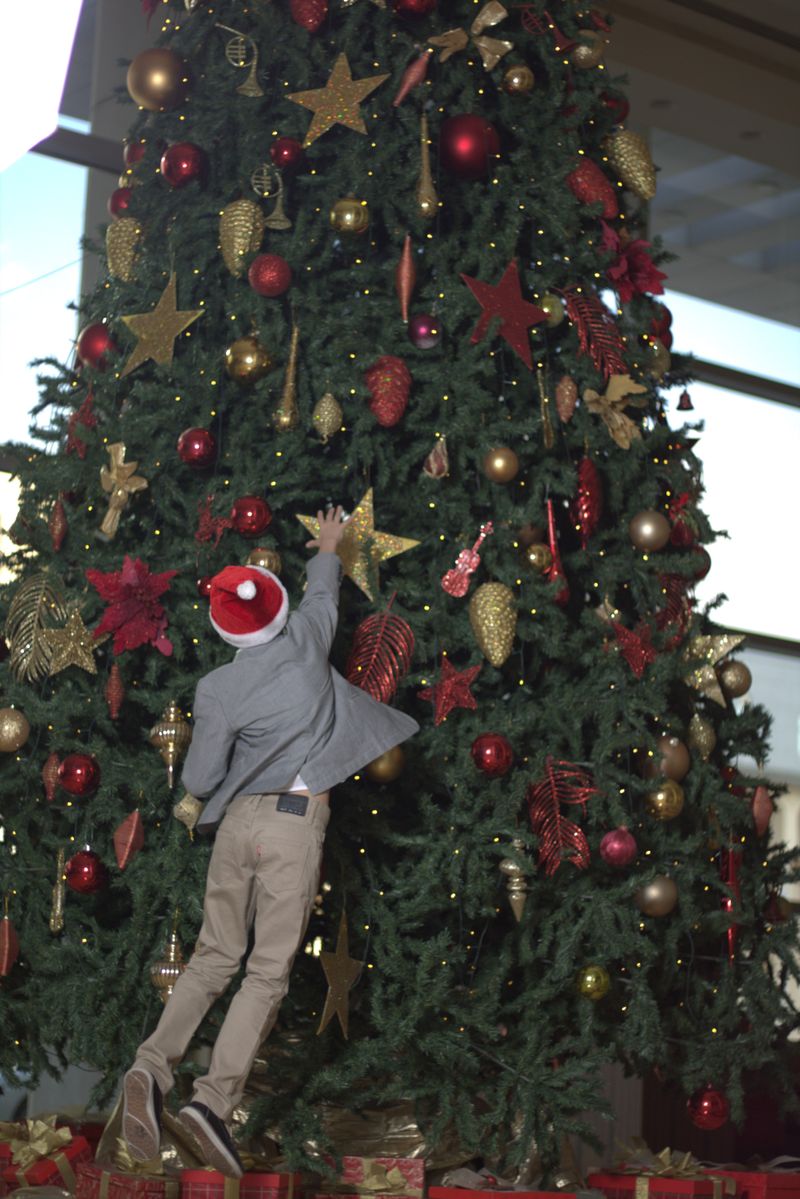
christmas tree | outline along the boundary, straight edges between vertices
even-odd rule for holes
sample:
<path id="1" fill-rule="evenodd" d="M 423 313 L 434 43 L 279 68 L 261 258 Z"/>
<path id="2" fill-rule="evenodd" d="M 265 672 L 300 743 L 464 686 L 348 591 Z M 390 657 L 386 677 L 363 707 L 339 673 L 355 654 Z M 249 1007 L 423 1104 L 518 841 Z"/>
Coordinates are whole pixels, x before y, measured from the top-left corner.
<path id="1" fill-rule="evenodd" d="M 111 196 L 104 283 L 84 301 L 75 361 L 43 384 L 36 447 L 20 460 L 21 504 L 2 602 L 9 653 L 2 664 L 1 880 L 9 911 L 2 925 L 1 1071 L 39 1073 L 54 1057 L 101 1068 L 107 1098 L 161 1009 L 150 970 L 166 983 L 198 931 L 209 843 L 188 833 L 192 804 L 178 786 L 196 680 L 231 656 L 207 623 L 208 579 L 229 562 L 259 561 L 276 569 L 298 603 L 312 512 L 339 501 L 355 516 L 342 551 L 345 574 L 334 662 L 356 683 L 416 716 L 422 732 L 336 790 L 320 898 L 267 1054 L 270 1086 L 252 1109 L 252 1127 L 274 1129 L 294 1163 L 320 1135 L 320 1103 L 351 1107 L 409 1099 L 431 1144 L 453 1133 L 465 1151 L 516 1167 L 535 1145 L 551 1164 L 561 1136 L 599 1105 L 597 1069 L 611 1060 L 680 1084 L 701 1127 L 741 1116 L 745 1072 L 766 1065 L 784 1088 L 786 1038 L 799 1022 L 782 986 L 797 969 L 776 897 L 793 864 L 766 836 L 774 793 L 755 765 L 743 775 L 737 760 L 765 761 L 768 715 L 732 703 L 750 684 L 732 637 L 692 597 L 712 543 L 691 428 L 669 427 L 662 390 L 687 379 L 687 363 L 670 359 L 670 313 L 661 303 L 663 254 L 642 236 L 656 175 L 644 141 L 626 126 L 627 103 L 602 64 L 613 31 L 600 13 L 565 0 L 554 19 L 538 0 L 520 6 L 376 0 L 151 0 L 155 47 L 132 60 L 127 85 L 135 103 L 123 185 Z M 331 952 L 346 927 L 349 1002 L 326 1003 Z M 224 999 L 197 1034 L 212 1042 Z"/>

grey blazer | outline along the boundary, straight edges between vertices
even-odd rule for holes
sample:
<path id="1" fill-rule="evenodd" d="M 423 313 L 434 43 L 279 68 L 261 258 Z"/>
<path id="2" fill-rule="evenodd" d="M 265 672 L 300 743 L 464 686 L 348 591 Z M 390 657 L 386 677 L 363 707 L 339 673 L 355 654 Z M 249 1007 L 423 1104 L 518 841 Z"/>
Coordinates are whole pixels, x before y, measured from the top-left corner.
<path id="1" fill-rule="evenodd" d="M 194 703 L 194 731 L 182 774 L 183 785 L 194 797 L 209 798 L 198 821 L 198 830 L 210 830 L 219 822 L 229 802 L 239 794 L 279 793 L 291 786 L 299 772 L 311 793 L 321 793 L 348 778 L 379 755 L 413 735 L 420 726 L 411 717 L 376 700 L 348 682 L 327 661 L 337 625 L 341 563 L 336 553 L 319 553 L 307 563 L 308 586 L 299 607 L 291 613 L 283 630 L 267 644 L 237 651 L 233 661 L 209 673 L 198 683 Z"/>

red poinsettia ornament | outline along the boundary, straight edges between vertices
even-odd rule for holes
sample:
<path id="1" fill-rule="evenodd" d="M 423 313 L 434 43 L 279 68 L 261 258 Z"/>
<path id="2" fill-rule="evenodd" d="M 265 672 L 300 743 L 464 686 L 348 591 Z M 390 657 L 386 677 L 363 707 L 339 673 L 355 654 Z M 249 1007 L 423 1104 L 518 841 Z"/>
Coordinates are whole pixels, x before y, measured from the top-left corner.
<path id="1" fill-rule="evenodd" d="M 634 295 L 653 294 L 663 294 L 663 281 L 667 278 L 666 274 L 658 270 L 647 251 L 651 243 L 641 239 L 630 239 L 617 233 L 607 222 L 602 221 L 601 250 L 616 254 L 615 260 L 606 268 L 606 276 L 623 303 L 631 300 Z"/>
<path id="2" fill-rule="evenodd" d="M 149 643 L 167 656 L 172 653 L 172 643 L 166 638 L 167 616 L 159 598 L 169 587 L 171 580 L 177 572 L 173 570 L 152 574 L 148 565 L 137 558 L 133 560 L 126 554 L 120 571 L 107 573 L 94 569 L 85 570 L 86 578 L 108 604 L 100 625 L 93 631 L 96 638 L 107 632 L 113 634 L 113 652 L 117 654 Z"/>

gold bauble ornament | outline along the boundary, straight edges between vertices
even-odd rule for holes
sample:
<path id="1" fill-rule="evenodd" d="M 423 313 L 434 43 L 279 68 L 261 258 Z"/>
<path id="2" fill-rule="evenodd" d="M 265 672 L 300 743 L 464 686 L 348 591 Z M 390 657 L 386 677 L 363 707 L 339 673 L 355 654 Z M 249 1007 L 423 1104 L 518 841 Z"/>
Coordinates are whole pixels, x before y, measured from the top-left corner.
<path id="1" fill-rule="evenodd" d="M 491 481 L 499 483 L 507 483 L 514 479 L 519 470 L 519 460 L 517 455 L 510 447 L 502 446 L 491 449 L 484 457 L 482 465 L 483 472 Z"/>
<path id="2" fill-rule="evenodd" d="M 244 257 L 260 250 L 265 228 L 265 217 L 259 204 L 253 200 L 242 198 L 225 206 L 220 217 L 219 231 L 221 252 L 226 266 L 231 274 L 238 277 L 244 270 Z"/>
<path id="3" fill-rule="evenodd" d="M 282 567 L 282 561 L 278 551 L 268 547 L 256 547 L 247 555 L 246 564 L 261 567 L 268 570 L 279 577 Z"/>
<path id="4" fill-rule="evenodd" d="M 163 957 L 154 962 L 150 968 L 150 980 L 158 992 L 163 1005 L 167 1002 L 172 993 L 177 980 L 186 968 L 176 930 L 172 929 L 165 947 Z"/>
<path id="5" fill-rule="evenodd" d="M 528 891 L 525 868 L 516 860 L 511 858 L 505 858 L 500 861 L 498 868 L 501 873 L 505 877 L 509 903 L 516 920 L 520 921 L 523 913 Z M 524 842 L 518 838 L 513 838 L 510 845 L 517 851 L 518 855 L 524 856 L 525 848 Z"/>
<path id="6" fill-rule="evenodd" d="M 691 718 L 688 731 L 688 743 L 691 750 L 699 754 L 706 761 L 715 748 L 717 740 L 714 728 L 711 722 L 697 713 L 694 713 Z"/>
<path id="7" fill-rule="evenodd" d="M 668 778 L 656 788 L 646 795 L 645 803 L 649 814 L 659 821 L 668 821 L 676 818 L 683 810 L 685 799 L 684 791 L 680 784 Z"/>
<path id="8" fill-rule="evenodd" d="M 572 49 L 569 55 L 570 62 L 578 69 L 590 69 L 596 67 L 603 61 L 607 40 L 598 30 L 581 29 L 576 33 L 580 43 Z"/>
<path id="9" fill-rule="evenodd" d="M 134 262 L 142 230 L 137 219 L 133 217 L 123 217 L 110 223 L 106 232 L 106 248 L 108 268 L 111 276 L 130 283 L 134 277 Z"/>
<path id="10" fill-rule="evenodd" d="M 610 977 L 607 970 L 600 964 L 589 964 L 580 970 L 576 979 L 576 986 L 579 993 L 583 996 L 593 1001 L 601 1000 L 608 992 L 610 987 Z"/>
<path id="11" fill-rule="evenodd" d="M 366 201 L 361 201 L 354 197 L 345 197 L 336 201 L 330 211 L 330 223 L 333 229 L 340 233 L 351 234 L 363 234 L 369 226 L 369 209 Z"/>
<path id="12" fill-rule="evenodd" d="M 661 379 L 671 367 L 671 354 L 659 337 L 648 337 L 645 350 L 646 357 L 645 370 L 656 379 Z"/>
<path id="13" fill-rule="evenodd" d="M 658 739 L 656 752 L 651 755 L 646 755 L 642 771 L 645 778 L 653 778 L 661 776 L 676 782 L 681 782 L 690 769 L 691 761 L 687 746 L 678 738 L 669 734 L 664 734 Z"/>
<path id="14" fill-rule="evenodd" d="M 483 654 L 495 668 L 502 666 L 511 652 L 517 621 L 517 611 L 512 590 L 501 582 L 490 582 L 482 585 L 476 590 L 469 604 L 469 617 L 476 640 Z"/>
<path id="15" fill-rule="evenodd" d="M 552 565 L 553 557 L 549 546 L 544 543 L 538 542 L 534 542 L 524 548 L 523 555 L 523 559 L 528 566 L 540 573 L 544 573 Z"/>
<path id="16" fill-rule="evenodd" d="M 655 510 L 644 510 L 634 515 L 629 524 L 629 535 L 634 546 L 643 553 L 655 552 L 663 548 L 669 540 L 671 532 L 671 525 L 667 518 L 661 513 Z"/>
<path id="17" fill-rule="evenodd" d="M 546 314 L 546 323 L 548 327 L 553 328 L 561 324 L 565 317 L 565 307 L 560 297 L 554 293 L 546 292 L 538 299 L 538 305 Z"/>
<path id="18" fill-rule="evenodd" d="M 148 111 L 165 111 L 177 107 L 185 98 L 188 87 L 188 70 L 186 62 L 173 51 L 165 47 L 146 49 L 136 55 L 128 68 L 127 77 L 127 88 L 134 102 Z"/>
<path id="19" fill-rule="evenodd" d="M 405 755 L 402 747 L 398 745 L 386 751 L 370 762 L 364 767 L 367 777 L 373 782 L 384 784 L 394 781 L 403 771 L 405 763 Z"/>
<path id="20" fill-rule="evenodd" d="M 312 412 L 312 420 L 315 432 L 319 435 L 325 445 L 331 437 L 341 429 L 343 418 L 343 411 L 339 403 L 331 392 L 326 392 L 317 402 Z"/>
<path id="21" fill-rule="evenodd" d="M 624 185 L 637 196 L 646 201 L 652 200 L 656 192 L 656 173 L 648 146 L 640 135 L 628 130 L 620 129 L 604 140 L 603 147 L 611 165 L 616 171 Z"/>
<path id="22" fill-rule="evenodd" d="M 752 674 L 743 661 L 731 659 L 722 663 L 717 670 L 718 679 L 724 695 L 728 700 L 744 696 L 752 685 Z"/>
<path id="23" fill-rule="evenodd" d="M 522 95 L 527 94 L 534 88 L 535 82 L 534 73 L 527 64 L 515 64 L 507 68 L 502 77 L 502 88 L 509 95 Z"/>
<path id="24" fill-rule="evenodd" d="M 20 749 L 26 742 L 30 733 L 30 724 L 23 712 L 11 707 L 2 707 L 0 711 L 0 752 L 13 753 Z"/>
<path id="25" fill-rule="evenodd" d="M 658 875 L 649 883 L 637 889 L 634 895 L 636 905 L 643 914 L 654 917 L 662 917 L 672 913 L 678 901 L 678 889 L 673 879 L 666 875 Z"/>
<path id="26" fill-rule="evenodd" d="M 184 719 L 182 711 L 174 700 L 169 702 L 159 721 L 154 724 L 149 734 L 149 743 L 158 749 L 167 769 L 168 784 L 171 789 L 174 785 L 174 767 L 186 751 L 192 739 L 192 728 Z"/>
<path id="27" fill-rule="evenodd" d="M 259 341 L 255 333 L 235 340 L 225 351 L 225 367 L 230 377 L 244 387 L 253 385 L 268 373 L 272 366 L 272 360 L 266 349 Z"/>

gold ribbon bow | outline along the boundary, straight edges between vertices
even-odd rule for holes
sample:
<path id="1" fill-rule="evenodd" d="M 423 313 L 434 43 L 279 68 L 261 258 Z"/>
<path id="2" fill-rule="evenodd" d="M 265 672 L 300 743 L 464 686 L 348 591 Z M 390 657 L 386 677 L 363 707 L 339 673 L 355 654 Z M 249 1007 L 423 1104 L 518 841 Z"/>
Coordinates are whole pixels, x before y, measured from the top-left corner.
<path id="1" fill-rule="evenodd" d="M 736 1186 L 734 1180 L 720 1177 L 702 1170 L 697 1159 L 689 1152 L 681 1153 L 665 1148 L 658 1153 L 653 1153 L 641 1138 L 634 1138 L 629 1145 L 622 1147 L 624 1161 L 620 1168 L 621 1172 L 636 1175 L 634 1199 L 648 1199 L 651 1179 L 655 1177 L 668 1177 L 711 1182 L 713 1187 L 713 1199 L 722 1199 L 723 1195 L 735 1194 Z"/>
<path id="2" fill-rule="evenodd" d="M 102 533 L 111 540 L 116 534 L 123 509 L 127 506 L 131 495 L 148 487 L 148 481 L 143 477 L 135 474 L 139 462 L 125 462 L 126 447 L 123 441 L 107 446 L 110 459 L 110 466 L 100 468 L 100 479 L 103 490 L 109 493 L 109 508 L 100 527 Z"/>
<path id="3" fill-rule="evenodd" d="M 165 1199 L 178 1199 L 179 1191 L 179 1179 L 166 1177 L 161 1156 L 142 1161 L 136 1160 L 131 1156 L 127 1144 L 122 1137 L 117 1137 L 112 1154 L 111 1169 L 101 1168 L 100 1186 L 98 1199 L 109 1199 L 110 1182 L 116 1173 L 145 1177 L 162 1182 L 164 1186 Z"/>
<path id="4" fill-rule="evenodd" d="M 55 1128 L 56 1116 L 52 1115 L 42 1119 L 27 1120 L 20 1124 L 0 1126 L 0 1136 L 4 1128 L 9 1128 L 13 1131 L 8 1138 L 11 1151 L 13 1164 L 23 1172 L 37 1161 L 51 1156 L 73 1140 L 69 1128 Z"/>
<path id="5" fill-rule="evenodd" d="M 465 49 L 471 40 L 481 57 L 485 71 L 492 70 L 506 53 L 513 49 L 513 44 L 509 41 L 484 35 L 484 30 L 491 28 L 506 19 L 509 11 L 497 0 L 488 0 L 475 17 L 468 32 L 461 28 L 456 28 L 428 39 L 429 43 L 441 48 L 438 61 L 445 61 L 453 54 Z"/>

